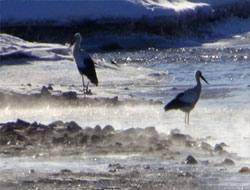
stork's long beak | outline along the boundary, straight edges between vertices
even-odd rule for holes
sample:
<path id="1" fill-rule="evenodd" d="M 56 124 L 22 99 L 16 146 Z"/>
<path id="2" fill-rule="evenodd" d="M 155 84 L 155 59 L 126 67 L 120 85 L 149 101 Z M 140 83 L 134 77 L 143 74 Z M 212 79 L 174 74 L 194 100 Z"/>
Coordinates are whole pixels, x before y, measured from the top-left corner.
<path id="1" fill-rule="evenodd" d="M 201 77 L 209 86 L 209 84 L 205 78 L 201 75 Z"/>

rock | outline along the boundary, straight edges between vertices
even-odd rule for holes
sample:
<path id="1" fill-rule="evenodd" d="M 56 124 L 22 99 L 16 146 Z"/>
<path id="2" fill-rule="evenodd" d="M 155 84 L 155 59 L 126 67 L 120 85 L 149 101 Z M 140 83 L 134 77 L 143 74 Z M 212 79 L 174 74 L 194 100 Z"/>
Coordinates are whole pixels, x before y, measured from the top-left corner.
<path id="1" fill-rule="evenodd" d="M 48 84 L 47 89 L 49 90 L 53 90 L 53 89 L 52 85 L 54 84 Z"/>
<path id="2" fill-rule="evenodd" d="M 35 173 L 36 172 L 32 169 L 30 170 L 29 171 L 30 175 L 31 173 Z"/>
<path id="3" fill-rule="evenodd" d="M 50 127 L 54 128 L 55 127 L 59 127 L 64 126 L 64 122 L 60 120 L 56 121 L 55 121 L 49 124 L 48 127 Z"/>
<path id="4" fill-rule="evenodd" d="M 30 124 L 30 123 L 20 119 L 17 119 L 16 124 L 16 129 L 23 129 L 29 126 Z"/>
<path id="5" fill-rule="evenodd" d="M 85 134 L 91 135 L 93 132 L 94 131 L 93 128 L 89 127 L 86 127 L 84 130 Z"/>
<path id="6" fill-rule="evenodd" d="M 103 133 L 105 134 L 109 134 L 113 132 L 114 132 L 114 130 L 113 126 L 109 125 L 106 125 L 103 129 Z"/>
<path id="7" fill-rule="evenodd" d="M 71 170 L 67 169 L 62 169 L 60 172 L 60 174 L 69 174 L 73 173 Z"/>
<path id="8" fill-rule="evenodd" d="M 41 95 L 47 96 L 51 95 L 51 94 L 46 86 L 43 86 L 41 90 Z"/>
<path id="9" fill-rule="evenodd" d="M 65 98 L 70 100 L 74 100 L 77 99 L 77 93 L 73 91 L 69 91 L 62 93 L 62 95 L 61 96 Z"/>
<path id="10" fill-rule="evenodd" d="M 101 125 L 96 125 L 94 129 L 94 130 L 95 135 L 96 133 L 100 133 L 102 130 L 100 126 Z"/>
<path id="11" fill-rule="evenodd" d="M 1 137 L 0 138 L 0 145 L 7 145 L 8 141 L 9 140 L 5 137 L 3 136 Z"/>
<path id="12" fill-rule="evenodd" d="M 223 150 L 222 146 L 218 144 L 216 144 L 214 148 L 214 151 L 217 152 L 222 152 Z"/>
<path id="13" fill-rule="evenodd" d="M 157 136 L 158 138 L 159 135 L 154 126 L 150 126 L 152 127 L 146 127 L 145 130 L 146 134 L 150 136 Z"/>
<path id="14" fill-rule="evenodd" d="M 234 161 L 230 159 L 226 158 L 224 161 L 218 164 L 215 164 L 215 166 L 231 166 L 235 165 Z"/>
<path id="15" fill-rule="evenodd" d="M 186 144 L 186 139 L 187 139 L 186 135 L 178 133 L 170 135 L 170 139 L 173 144 L 184 145 Z"/>
<path id="16" fill-rule="evenodd" d="M 159 143 L 159 139 L 158 138 L 153 136 L 154 137 L 149 137 L 148 142 L 150 145 L 155 145 Z"/>
<path id="17" fill-rule="evenodd" d="M 91 142 L 95 144 L 95 143 L 99 143 L 102 139 L 101 137 L 96 135 L 92 135 L 91 138 Z"/>
<path id="18" fill-rule="evenodd" d="M 18 134 L 16 138 L 17 141 L 27 141 L 27 138 L 22 135 Z"/>
<path id="19" fill-rule="evenodd" d="M 65 140 L 64 137 L 53 137 L 52 139 L 52 143 L 55 145 L 63 144 Z"/>
<path id="20" fill-rule="evenodd" d="M 121 133 L 125 134 L 123 135 L 132 135 L 130 136 L 136 135 L 137 132 L 135 128 L 131 128 L 127 129 Z"/>
<path id="21" fill-rule="evenodd" d="M 180 134 L 180 130 L 176 128 L 171 130 L 170 131 L 169 133 L 170 135 L 175 134 Z"/>
<path id="22" fill-rule="evenodd" d="M 148 170 L 149 168 L 150 170 L 150 166 L 148 165 L 143 165 L 143 168 Z"/>
<path id="23" fill-rule="evenodd" d="M 222 163 L 222 165 L 226 165 L 230 166 L 235 165 L 234 161 L 230 159 L 226 158 Z"/>
<path id="24" fill-rule="evenodd" d="M 118 96 L 116 96 L 110 99 L 113 104 L 119 103 L 118 102 Z"/>
<path id="25" fill-rule="evenodd" d="M 167 148 L 164 144 L 160 143 L 157 143 L 156 146 L 155 150 L 156 149 L 158 151 L 168 150 L 168 146 Z"/>
<path id="26" fill-rule="evenodd" d="M 219 145 L 222 147 L 228 147 L 228 145 L 227 145 L 223 142 L 222 141 Z"/>
<path id="27" fill-rule="evenodd" d="M 242 167 L 239 171 L 239 173 L 250 173 L 250 169 L 247 167 Z"/>
<path id="28" fill-rule="evenodd" d="M 14 127 L 15 124 L 12 124 L 9 122 L 7 123 L 1 127 L 1 133 L 4 134 L 10 133 L 14 132 L 15 128 L 15 125 Z"/>
<path id="29" fill-rule="evenodd" d="M 118 169 L 125 169 L 125 167 L 123 167 L 118 163 L 114 164 L 109 164 L 108 166 L 109 168 L 113 168 L 117 170 Z"/>
<path id="30" fill-rule="evenodd" d="M 88 135 L 82 135 L 84 136 L 80 137 L 79 142 L 81 144 L 87 144 L 87 143 L 90 138 L 90 136 Z"/>
<path id="31" fill-rule="evenodd" d="M 186 164 L 197 164 L 198 163 L 194 157 L 190 155 L 186 158 L 185 163 Z"/>
<path id="32" fill-rule="evenodd" d="M 116 142 L 115 145 L 117 147 L 122 147 L 122 143 L 118 142 Z"/>
<path id="33" fill-rule="evenodd" d="M 194 141 L 192 141 L 188 140 L 187 142 L 186 140 L 185 147 L 192 148 L 197 146 L 197 143 Z"/>
<path id="34" fill-rule="evenodd" d="M 205 142 L 202 142 L 199 146 L 202 150 L 206 151 L 211 152 L 213 149 L 211 145 Z"/>
<path id="35" fill-rule="evenodd" d="M 83 129 L 76 123 L 77 122 L 72 121 L 69 123 L 64 124 L 67 126 L 67 130 L 71 132 L 77 132 Z"/>

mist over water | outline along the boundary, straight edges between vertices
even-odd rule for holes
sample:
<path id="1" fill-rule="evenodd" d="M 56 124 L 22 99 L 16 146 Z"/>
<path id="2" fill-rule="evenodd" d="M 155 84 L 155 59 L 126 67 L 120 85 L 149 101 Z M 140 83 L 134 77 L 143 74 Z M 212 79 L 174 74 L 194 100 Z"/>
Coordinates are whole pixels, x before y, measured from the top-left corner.
<path id="1" fill-rule="evenodd" d="M 109 123 L 117 129 L 126 129 L 132 127 L 140 127 L 155 126 L 158 131 L 166 133 L 173 128 L 179 128 L 186 133 L 198 137 L 211 136 L 230 145 L 229 150 L 235 152 L 244 157 L 249 157 L 250 126 L 249 105 L 249 88 L 250 68 L 249 61 L 250 49 L 239 45 L 235 47 L 231 46 L 226 47 L 218 46 L 219 41 L 212 44 L 206 44 L 202 47 L 178 48 L 172 48 L 164 50 L 153 49 L 134 51 L 128 51 L 91 54 L 97 63 L 97 73 L 100 83 L 98 87 L 91 87 L 95 97 L 117 97 L 125 102 L 129 99 L 150 101 L 151 100 L 163 102 L 155 105 L 131 104 L 114 107 L 105 106 L 81 107 L 52 107 L 49 103 L 30 109 L 18 109 L 11 107 L 6 107 L 1 109 L 0 121 L 3 122 L 15 120 L 19 118 L 30 121 L 37 121 L 43 123 L 49 123 L 56 120 L 70 121 L 74 120 L 83 127 L 99 125 L 103 127 Z M 78 95 L 81 96 L 81 79 L 73 62 L 69 60 L 43 61 L 34 61 L 26 59 L 19 60 L 6 60 L 0 69 L 1 78 L 0 85 L 2 90 L 20 92 L 24 94 L 38 92 L 44 84 L 53 84 L 54 94 L 69 90 L 77 91 Z M 194 72 L 200 69 L 210 85 L 202 83 L 203 90 L 199 101 L 190 116 L 191 127 L 185 128 L 184 123 L 184 112 L 177 111 L 164 112 L 163 106 L 180 92 L 195 85 Z M 115 60 L 118 66 L 112 65 L 110 60 Z M 244 33 L 242 37 L 249 35 Z"/>

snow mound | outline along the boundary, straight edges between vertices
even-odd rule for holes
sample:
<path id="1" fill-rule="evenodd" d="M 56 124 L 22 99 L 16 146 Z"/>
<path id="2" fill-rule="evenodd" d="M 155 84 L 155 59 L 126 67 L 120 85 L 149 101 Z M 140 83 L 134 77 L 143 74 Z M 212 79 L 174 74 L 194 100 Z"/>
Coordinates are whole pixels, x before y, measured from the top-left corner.
<path id="1" fill-rule="evenodd" d="M 7 34 L 0 34 L 0 56 L 2 60 L 6 59 L 15 58 L 21 58 L 23 57 L 40 59 L 45 60 L 57 60 L 66 59 L 71 60 L 71 59 L 68 54 L 69 54 L 69 49 L 65 46 L 58 44 L 38 43 L 25 41 L 17 37 L 12 36 Z"/>

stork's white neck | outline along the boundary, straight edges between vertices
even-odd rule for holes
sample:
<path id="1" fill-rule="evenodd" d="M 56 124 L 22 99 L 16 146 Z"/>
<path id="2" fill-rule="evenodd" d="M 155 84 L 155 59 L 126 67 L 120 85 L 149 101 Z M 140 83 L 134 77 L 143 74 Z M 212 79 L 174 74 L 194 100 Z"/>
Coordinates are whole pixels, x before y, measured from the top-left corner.
<path id="1" fill-rule="evenodd" d="M 81 40 L 77 39 L 73 48 L 73 52 L 80 50 L 80 48 Z"/>

